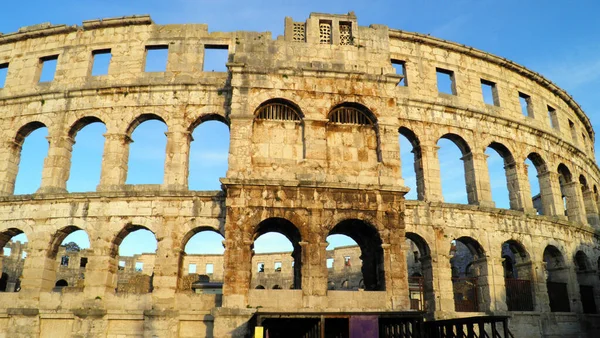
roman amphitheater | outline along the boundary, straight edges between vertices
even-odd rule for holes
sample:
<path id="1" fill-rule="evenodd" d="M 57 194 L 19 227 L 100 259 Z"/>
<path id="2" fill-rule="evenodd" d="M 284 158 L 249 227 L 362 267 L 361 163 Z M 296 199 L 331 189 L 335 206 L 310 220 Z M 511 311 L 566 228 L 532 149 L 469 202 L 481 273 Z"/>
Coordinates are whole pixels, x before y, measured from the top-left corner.
<path id="1" fill-rule="evenodd" d="M 147 16 L 86 21 L 80 26 L 41 24 L 0 36 L 0 68 L 6 75 L 0 93 L 0 247 L 6 247 L 0 297 L 0 337 L 261 337 L 262 331 L 270 337 L 484 337 L 599 337 L 600 329 L 600 225 L 598 197 L 600 175 L 594 154 L 594 132 L 589 119 L 573 98 L 546 78 L 509 60 L 464 45 L 380 25 L 359 26 L 355 15 L 312 14 L 304 23 L 285 18 L 285 35 L 274 38 L 269 32 L 210 32 L 204 24 L 157 25 Z M 228 168 L 219 192 L 188 189 L 191 132 L 206 121 L 220 121 L 230 129 Z M 131 133 L 148 120 L 160 120 L 168 126 L 163 184 L 126 185 Z M 65 185 L 70 176 L 72 151 L 77 133 L 89 124 L 100 122 L 106 126 L 100 181 L 95 192 L 69 193 Z M 23 142 L 38 128 L 47 128 L 49 147 L 38 192 L 28 195 L 14 195 Z M 463 168 L 445 168 L 438 159 L 438 140 L 451 140 L 462 154 L 468 204 L 444 203 L 440 173 Z M 503 158 L 511 209 L 497 208 L 492 198 L 486 151 L 489 147 Z M 128 234 L 145 228 L 154 233 L 158 250 L 150 257 L 120 258 L 119 247 Z M 191 237 L 206 230 L 223 234 L 224 255 L 213 259 L 185 254 L 184 248 Z M 282 234 L 293 244 L 293 251 L 273 257 L 254 253 L 254 240 L 270 232 Z M 204 54 L 214 50 L 227 50 L 226 72 L 204 70 Z M 62 240 L 79 229 L 88 234 L 91 248 L 71 253 Z M 326 238 L 334 233 L 351 237 L 358 246 L 328 253 Z M 164 71 L 146 72 L 146 57 L 156 49 L 168 53 Z M 403 175 L 411 166 L 416 174 L 417 200 L 408 200 Z M 399 135 L 409 139 L 414 163 L 401 163 Z M 110 56 L 107 74 L 92 75 L 95 59 Z M 532 194 L 526 161 L 534 165 L 541 192 Z M 52 81 L 41 81 L 42 70 L 49 61 L 57 64 Z M 27 236 L 25 260 L 22 245 L 10 239 L 23 233 Z M 339 277 L 345 267 L 352 272 L 351 278 Z M 191 263 L 201 267 L 192 278 Z M 135 276 L 139 286 L 125 286 Z"/>

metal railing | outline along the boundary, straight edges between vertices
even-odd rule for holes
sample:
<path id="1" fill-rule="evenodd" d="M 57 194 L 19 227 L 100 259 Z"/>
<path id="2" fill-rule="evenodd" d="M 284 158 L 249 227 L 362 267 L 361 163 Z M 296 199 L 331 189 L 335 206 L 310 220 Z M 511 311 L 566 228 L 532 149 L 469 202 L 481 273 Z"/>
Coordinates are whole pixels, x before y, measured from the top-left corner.
<path id="1" fill-rule="evenodd" d="M 433 321 L 424 323 L 425 329 L 425 336 L 433 338 L 509 338 L 514 338 L 508 327 L 508 316 L 486 316 L 484 317 L 474 317 Z"/>

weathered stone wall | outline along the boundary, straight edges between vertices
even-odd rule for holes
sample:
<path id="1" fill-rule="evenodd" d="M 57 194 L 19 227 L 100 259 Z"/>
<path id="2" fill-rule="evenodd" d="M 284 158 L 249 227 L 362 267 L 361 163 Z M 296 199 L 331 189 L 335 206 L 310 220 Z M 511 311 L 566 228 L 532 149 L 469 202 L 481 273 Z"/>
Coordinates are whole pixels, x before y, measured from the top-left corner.
<path id="1" fill-rule="evenodd" d="M 404 239 L 410 238 L 419 250 L 426 312 L 431 319 L 471 315 L 456 311 L 450 263 L 452 240 L 461 241 L 470 251 L 479 300 L 475 314 L 513 314 L 512 328 L 525 336 L 594 334 L 596 315 L 584 313 L 578 283 L 593 283 L 596 306 L 600 305 L 599 280 L 580 276 L 597 274 L 599 256 L 597 187 L 600 183 L 600 173 L 594 159 L 594 133 L 589 120 L 569 95 L 544 78 L 510 61 L 459 44 L 376 25 L 360 28 L 354 15 L 313 14 L 302 26 L 286 18 L 286 35 L 273 40 L 270 33 L 241 32 L 209 33 L 206 25 L 154 25 L 148 16 L 89 21 L 78 27 L 40 25 L 0 37 L 0 64 L 9 64 L 6 84 L 0 91 L 0 195 L 0 248 L 21 231 L 30 239 L 19 293 L 0 293 L 0 333 L 11 337 L 64 336 L 116 337 L 124 334 L 166 337 L 202 335 L 220 337 L 244 335 L 248 318 L 258 309 L 274 311 L 376 311 L 409 310 L 407 254 L 415 254 Z M 188 191 L 190 133 L 202 122 L 216 119 L 230 126 L 229 165 L 222 192 Z M 185 292 L 183 248 L 192 235 L 207 228 L 224 234 L 223 298 Z M 142 121 L 160 119 L 168 125 L 164 182 L 160 185 L 125 185 L 131 133 Z M 115 293 L 118 279 L 118 247 L 128 233 L 145 227 L 157 238 L 152 294 Z M 253 290 L 253 275 L 257 273 L 251 245 L 258 236 L 271 231 L 283 233 L 294 245 L 293 290 Z M 75 134 L 88 123 L 100 121 L 106 126 L 101 178 L 96 192 L 74 194 L 66 191 Z M 356 240 L 361 249 L 365 292 L 328 290 L 326 239 L 329 234 L 346 234 Z M 83 291 L 75 293 L 51 292 L 57 277 L 56 258 L 61 241 L 77 228 L 87 231 L 91 244 Z M 31 195 L 13 196 L 23 140 L 35 129 L 47 126 L 49 146 L 39 191 Z M 455 142 L 462 152 L 469 206 L 443 203 L 440 176 L 437 142 L 441 137 Z M 534 311 L 509 312 L 502 260 L 502 245 L 508 241 L 517 249 L 530 273 Z M 494 208 L 484 151 L 490 146 L 503 157 L 510 195 L 510 211 Z M 548 272 L 544 252 L 549 249 L 560 258 L 571 312 L 551 312 L 546 282 Z M 405 202 L 398 141 L 399 133 L 408 137 L 414 149 L 419 201 Z M 228 49 L 227 72 L 203 72 L 204 47 Z M 165 72 L 144 72 L 146 48 L 167 45 L 169 54 Z M 534 210 L 524 160 L 532 159 L 540 181 L 540 215 Z M 90 75 L 94 51 L 108 49 L 113 54 L 107 76 Z M 42 60 L 57 55 L 57 69 L 53 82 L 38 83 Z M 274 99 L 298 117 L 262 115 L 261 107 Z M 452 94 L 438 93 L 435 70 L 453 74 Z M 482 102 L 481 82 L 495 83 L 495 106 Z M 590 263 L 588 270 L 576 274 L 573 258 L 581 251 Z M 528 117 L 520 113 L 519 92 L 529 97 Z M 395 72 L 392 62 L 405 65 L 405 81 Z M 351 33 L 343 33 L 339 25 L 352 25 Z"/>

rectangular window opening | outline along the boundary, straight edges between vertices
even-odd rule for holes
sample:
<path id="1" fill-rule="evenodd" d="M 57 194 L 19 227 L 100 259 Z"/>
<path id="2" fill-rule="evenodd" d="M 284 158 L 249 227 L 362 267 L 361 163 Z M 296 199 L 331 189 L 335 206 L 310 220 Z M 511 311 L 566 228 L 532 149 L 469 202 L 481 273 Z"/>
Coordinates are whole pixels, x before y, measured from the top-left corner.
<path id="1" fill-rule="evenodd" d="M 62 256 L 61 259 L 61 266 L 68 266 L 69 262 L 69 256 Z"/>
<path id="2" fill-rule="evenodd" d="M 350 22 L 340 22 L 339 25 L 340 41 L 340 45 L 353 45 L 354 43 L 354 39 L 352 35 L 352 23 Z"/>
<path id="3" fill-rule="evenodd" d="M 23 251 L 21 257 L 23 259 L 25 259 L 27 256 L 27 252 Z"/>
<path id="4" fill-rule="evenodd" d="M 407 86 L 406 72 L 406 68 L 405 61 L 392 59 L 391 62 L 396 74 L 402 76 L 402 79 L 398 82 L 398 86 Z"/>
<path id="5" fill-rule="evenodd" d="M 281 262 L 275 262 L 274 267 L 274 271 L 277 272 L 281 272 L 282 264 Z"/>
<path id="6" fill-rule="evenodd" d="M 80 260 L 80 268 L 84 268 L 86 267 L 88 262 L 88 258 L 86 257 L 81 257 Z"/>
<path id="7" fill-rule="evenodd" d="M 264 272 L 264 263 L 260 262 L 257 265 L 257 271 L 260 272 Z"/>
<path id="8" fill-rule="evenodd" d="M 211 263 L 207 263 L 205 269 L 205 273 L 208 274 L 213 274 L 214 272 L 214 265 Z"/>
<path id="9" fill-rule="evenodd" d="M 156 45 L 152 46 L 146 46 L 145 68 L 145 72 L 164 72 L 167 70 L 168 56 L 168 45 Z"/>
<path id="10" fill-rule="evenodd" d="M 3 250 L 3 255 L 6 256 L 10 256 L 11 254 L 11 248 L 7 247 L 4 247 Z"/>
<path id="11" fill-rule="evenodd" d="M 142 272 L 144 263 L 142 262 L 136 262 L 135 265 L 135 271 L 138 272 Z"/>
<path id="12" fill-rule="evenodd" d="M 531 102 L 531 98 L 529 95 L 519 92 L 519 99 L 522 115 L 528 117 L 533 118 L 533 112 Z"/>
<path id="13" fill-rule="evenodd" d="M 189 264 L 188 267 L 188 274 L 195 274 L 196 272 L 196 264 Z"/>
<path id="14" fill-rule="evenodd" d="M 118 266 L 118 270 L 124 270 L 126 265 L 126 262 L 124 261 L 119 261 Z"/>
<path id="15" fill-rule="evenodd" d="M 320 44 L 330 44 L 332 43 L 331 34 L 331 29 L 332 25 L 331 21 L 320 20 L 319 25 L 319 40 Z"/>
<path id="16" fill-rule="evenodd" d="M 552 107 L 551 106 L 547 106 L 549 119 L 550 120 L 550 124 L 553 129 L 559 129 L 558 118 L 556 110 Z"/>
<path id="17" fill-rule="evenodd" d="M 344 266 L 348 267 L 351 266 L 351 257 L 349 256 L 345 256 L 344 259 Z"/>
<path id="18" fill-rule="evenodd" d="M 204 51 L 203 72 L 227 72 L 227 65 L 229 54 L 228 45 L 205 45 Z"/>
<path id="19" fill-rule="evenodd" d="M 443 94 L 456 95 L 455 77 L 453 71 L 439 68 L 436 68 L 437 82 L 438 92 Z"/>
<path id="20" fill-rule="evenodd" d="M 577 134 L 574 123 L 570 120 L 569 121 L 569 126 L 571 133 L 572 140 L 574 143 L 577 142 Z"/>
<path id="21" fill-rule="evenodd" d="M 112 55 L 110 49 L 104 49 L 102 50 L 98 50 L 92 51 L 92 70 L 91 75 L 96 76 L 107 75 L 108 73 L 110 63 Z"/>
<path id="22" fill-rule="evenodd" d="M 499 106 L 499 98 L 498 96 L 496 83 L 482 79 L 481 80 L 481 86 L 484 103 L 488 104 L 489 105 Z"/>
<path id="23" fill-rule="evenodd" d="M 326 260 L 327 268 L 329 269 L 333 268 L 334 259 L 333 258 L 329 258 Z"/>
<path id="24" fill-rule="evenodd" d="M 0 89 L 4 88 L 7 76 L 8 70 L 8 63 L 3 63 L 5 64 L 0 64 Z"/>
<path id="25" fill-rule="evenodd" d="M 40 71 L 39 83 L 44 83 L 53 81 L 55 76 L 57 65 L 58 55 L 53 55 L 40 58 L 39 64 L 41 68 Z"/>

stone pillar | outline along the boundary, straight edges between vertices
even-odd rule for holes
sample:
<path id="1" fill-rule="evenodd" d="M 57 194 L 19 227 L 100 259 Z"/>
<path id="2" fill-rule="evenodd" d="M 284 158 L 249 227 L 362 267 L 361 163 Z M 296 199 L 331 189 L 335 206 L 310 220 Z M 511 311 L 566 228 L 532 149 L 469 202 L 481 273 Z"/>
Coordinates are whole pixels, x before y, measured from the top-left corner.
<path id="1" fill-rule="evenodd" d="M 550 304 L 547 287 L 547 282 L 548 274 L 546 268 L 546 263 L 542 260 L 540 261 L 532 261 L 533 273 L 531 280 L 534 293 L 534 310 L 538 312 L 549 313 L 550 311 Z"/>
<path id="2" fill-rule="evenodd" d="M 547 171 L 546 172 L 538 174 L 543 211 L 544 216 L 545 215 L 561 216 L 559 217 L 566 219 L 562 199 L 562 194 L 558 177 L 558 173 Z"/>
<path id="3" fill-rule="evenodd" d="M 389 304 L 390 308 L 394 310 L 410 311 L 409 287 L 408 282 L 406 251 L 406 245 L 403 231 L 394 231 L 398 234 L 395 234 L 389 237 L 394 241 L 389 244 L 382 244 L 384 263 L 385 279 L 386 291 L 391 304 Z"/>
<path id="4" fill-rule="evenodd" d="M 600 219 L 598 213 L 598 209 L 597 205 L 595 201 L 594 193 L 590 190 L 585 190 L 587 191 L 582 191 L 583 200 L 585 208 L 587 219 L 588 224 L 593 227 L 597 229 L 600 227 Z"/>
<path id="5" fill-rule="evenodd" d="M 487 162 L 487 155 L 484 153 L 472 153 L 465 154 L 461 159 L 464 162 L 465 178 L 467 189 L 468 200 L 469 204 L 473 204 L 488 207 L 494 207 L 495 205 L 492 199 Z"/>
<path id="6" fill-rule="evenodd" d="M 49 236 L 45 236 L 41 230 L 41 234 L 31 234 L 27 246 L 27 257 L 24 262 L 21 286 L 20 298 L 34 301 L 39 299 L 40 292 L 48 292 L 52 290 L 55 284 L 56 270 L 56 259 L 48 257 L 49 242 L 50 242 Z"/>
<path id="7" fill-rule="evenodd" d="M 0 148 L 0 196 L 12 195 L 14 192 L 15 182 L 19 167 L 20 157 L 22 146 L 23 145 L 13 141 L 5 141 Z"/>
<path id="8" fill-rule="evenodd" d="M 378 146 L 380 153 L 380 158 L 383 165 L 382 169 L 379 172 L 379 180 L 381 185 L 393 185 L 404 186 L 404 181 L 402 176 L 400 150 L 398 146 L 399 136 L 399 132 L 397 126 L 381 124 L 378 124 L 379 129 L 378 136 Z"/>
<path id="9" fill-rule="evenodd" d="M 47 137 L 49 144 L 48 154 L 44 161 L 44 167 L 42 173 L 42 179 L 41 186 L 37 193 L 62 193 L 67 192 L 66 187 L 66 183 L 69 176 L 71 164 L 71 157 L 72 147 L 75 142 L 70 136 L 57 136 L 53 137 Z"/>
<path id="10" fill-rule="evenodd" d="M 117 258 L 112 256 L 112 239 L 105 235 L 95 236 L 93 232 L 89 232 L 91 256 L 88 256 L 88 262 L 85 269 L 84 293 L 90 298 L 94 298 L 98 297 L 103 298 L 105 294 L 114 294 L 117 286 L 117 275 L 118 265 Z M 108 224 L 108 222 L 105 223 L 98 219 L 98 224 Z"/>
<path id="11" fill-rule="evenodd" d="M 175 231 L 168 231 L 168 233 L 164 233 L 157 236 L 158 240 L 157 244 L 157 248 L 154 265 L 153 290 L 153 299 L 160 299 L 159 302 L 165 302 L 174 307 L 173 300 L 177 289 L 181 258 L 183 250 L 181 246 L 181 240 Z M 165 220 L 163 229 L 176 229 L 178 221 L 174 219 Z"/>
<path id="12" fill-rule="evenodd" d="M 565 269 L 568 276 L 568 285 L 567 285 L 569 297 L 570 305 L 570 312 L 583 313 L 583 307 L 581 301 L 580 289 L 575 266 L 573 264 L 569 264 Z M 578 182 L 576 182 L 578 186 Z"/>
<path id="13" fill-rule="evenodd" d="M 481 278 L 484 276 L 480 276 L 479 280 L 486 279 L 483 283 L 487 283 L 487 290 L 482 286 L 479 287 L 484 301 L 484 307 L 480 307 L 480 311 L 506 311 L 508 310 L 506 298 L 506 288 L 504 276 L 503 258 L 490 255 L 487 259 L 487 264 L 485 268 L 487 269 L 487 278 Z M 486 298 L 489 297 L 489 304 Z"/>
<path id="14" fill-rule="evenodd" d="M 504 168 L 506 174 L 510 200 L 510 209 L 523 211 L 528 214 L 536 214 L 537 212 L 533 205 L 530 186 L 528 179 L 528 171 L 527 164 L 522 162 L 514 162 L 506 164 Z"/>
<path id="15" fill-rule="evenodd" d="M 432 273 L 436 277 L 433 284 L 433 288 L 436 298 L 435 309 L 429 309 L 429 312 L 434 311 L 435 318 L 446 318 L 448 313 L 452 313 L 455 312 L 454 291 L 452 280 L 452 270 L 450 260 L 450 242 L 446 243 L 436 242 L 436 252 L 432 252 Z M 446 239 L 438 230 L 437 230 L 436 238 Z"/>
<path id="16" fill-rule="evenodd" d="M 324 298 L 327 294 L 327 288 L 328 270 L 326 264 L 327 255 L 326 250 L 328 243 L 319 241 L 315 242 L 300 242 L 302 249 L 302 280 L 303 306 L 307 308 L 317 308 L 323 306 Z"/>
<path id="17" fill-rule="evenodd" d="M 251 238 L 251 234 L 246 234 L 237 223 L 239 218 L 233 214 L 237 211 L 233 211 L 231 207 L 228 207 L 225 229 L 224 275 L 223 288 L 223 307 L 230 308 L 245 308 L 248 302 L 248 291 L 250 287 L 252 272 L 252 251 L 251 247 L 253 243 Z"/>
<path id="18" fill-rule="evenodd" d="M 439 146 L 435 145 L 421 144 L 419 148 L 414 148 L 413 151 L 415 154 L 415 169 L 417 185 L 417 189 L 419 194 L 418 199 L 421 200 L 436 202 L 443 202 L 443 198 L 441 185 L 440 166 L 438 155 Z"/>
<path id="19" fill-rule="evenodd" d="M 192 141 L 191 133 L 187 131 L 173 131 L 164 133 L 167 137 L 166 154 L 163 185 L 167 190 L 187 190 L 188 187 L 190 142 Z"/>
<path id="20" fill-rule="evenodd" d="M 99 191 L 108 191 L 112 190 L 116 187 L 124 185 L 126 181 L 128 168 L 129 145 L 132 141 L 128 135 L 124 134 L 104 134 L 105 140 L 104 150 L 101 173 L 100 184 L 97 189 Z"/>
<path id="21" fill-rule="evenodd" d="M 436 309 L 436 298 L 434 278 L 432 259 L 431 256 L 425 256 L 420 258 L 421 266 L 423 277 L 423 302 L 424 302 L 422 311 L 431 312 Z"/>
<path id="22" fill-rule="evenodd" d="M 251 171 L 252 165 L 252 132 L 253 116 L 236 116 L 234 119 L 232 116 L 230 129 L 237 131 L 230 134 L 230 144 L 228 160 L 228 165 L 227 178 L 247 178 L 247 174 Z"/>
<path id="23" fill-rule="evenodd" d="M 567 205 L 567 215 L 569 220 L 585 224 L 587 223 L 586 212 L 585 214 L 583 199 L 581 193 L 580 184 L 574 181 L 567 183 L 563 184 L 564 196 L 565 194 Z"/>
<path id="24" fill-rule="evenodd" d="M 315 165 L 320 164 L 324 166 L 327 160 L 326 122 L 329 120 L 325 119 L 320 120 L 308 119 L 303 119 L 304 127 L 304 143 L 305 159 L 314 163 Z"/>

